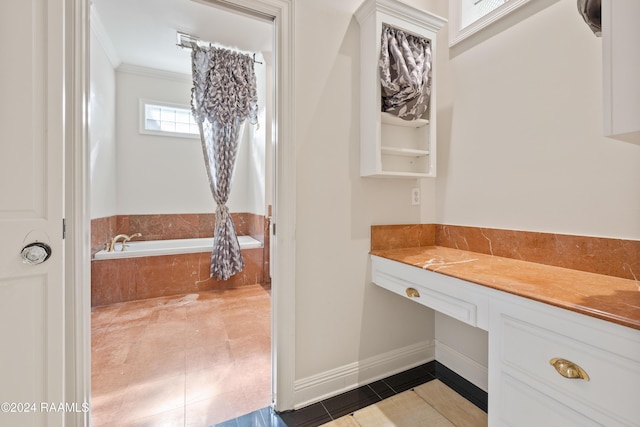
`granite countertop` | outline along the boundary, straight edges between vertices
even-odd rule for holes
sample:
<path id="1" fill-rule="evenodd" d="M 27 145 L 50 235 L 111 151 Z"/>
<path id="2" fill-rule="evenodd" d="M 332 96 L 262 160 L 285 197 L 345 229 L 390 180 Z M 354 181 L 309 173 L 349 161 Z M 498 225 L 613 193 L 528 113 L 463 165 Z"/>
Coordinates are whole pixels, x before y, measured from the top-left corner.
<path id="1" fill-rule="evenodd" d="M 576 312 L 640 330 L 640 282 L 633 280 L 558 267 L 439 246 L 423 246 L 397 249 L 383 249 L 371 250 L 370 254 L 439 273 Z"/>

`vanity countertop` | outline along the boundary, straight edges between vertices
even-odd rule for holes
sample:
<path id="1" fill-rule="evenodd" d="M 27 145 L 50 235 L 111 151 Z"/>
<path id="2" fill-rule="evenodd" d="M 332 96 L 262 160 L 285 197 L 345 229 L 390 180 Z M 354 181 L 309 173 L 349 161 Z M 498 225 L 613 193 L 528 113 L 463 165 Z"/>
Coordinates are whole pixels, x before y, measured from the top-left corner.
<path id="1" fill-rule="evenodd" d="M 372 250 L 370 254 L 439 273 L 576 312 L 640 330 L 640 282 L 632 280 L 507 258 L 439 246 L 425 246 L 397 249 Z"/>

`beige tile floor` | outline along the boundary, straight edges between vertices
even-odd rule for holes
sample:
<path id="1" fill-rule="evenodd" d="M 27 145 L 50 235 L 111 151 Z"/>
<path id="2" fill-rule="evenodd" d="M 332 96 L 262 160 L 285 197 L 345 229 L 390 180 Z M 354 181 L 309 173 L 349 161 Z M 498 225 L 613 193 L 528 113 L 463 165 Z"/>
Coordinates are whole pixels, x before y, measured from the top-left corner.
<path id="1" fill-rule="evenodd" d="M 270 404 L 270 294 L 257 284 L 232 290 L 206 292 L 122 303 L 92 309 L 92 409 L 94 426 L 209 426 L 265 407 Z"/>
<path id="2" fill-rule="evenodd" d="M 487 414 L 462 397 L 438 380 L 433 380 L 414 389 L 401 393 L 331 422 L 323 425 L 323 427 L 461 427 L 487 427 Z"/>

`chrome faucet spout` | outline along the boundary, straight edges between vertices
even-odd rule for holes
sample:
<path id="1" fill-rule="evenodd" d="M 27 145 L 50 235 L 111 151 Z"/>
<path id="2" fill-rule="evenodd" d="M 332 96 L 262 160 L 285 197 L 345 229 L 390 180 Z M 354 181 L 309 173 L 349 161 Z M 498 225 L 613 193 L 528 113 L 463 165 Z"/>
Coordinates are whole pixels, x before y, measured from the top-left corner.
<path id="1" fill-rule="evenodd" d="M 122 241 L 122 246 L 121 251 L 125 251 L 126 247 L 126 243 L 130 241 L 132 239 L 136 237 L 142 237 L 142 234 L 140 233 L 136 233 L 130 236 L 125 236 L 123 240 Z"/>
<path id="2" fill-rule="evenodd" d="M 124 237 L 123 242 L 127 242 L 136 237 L 142 237 L 142 234 L 140 233 L 136 233 L 130 236 L 125 236 L 125 239 Z"/>

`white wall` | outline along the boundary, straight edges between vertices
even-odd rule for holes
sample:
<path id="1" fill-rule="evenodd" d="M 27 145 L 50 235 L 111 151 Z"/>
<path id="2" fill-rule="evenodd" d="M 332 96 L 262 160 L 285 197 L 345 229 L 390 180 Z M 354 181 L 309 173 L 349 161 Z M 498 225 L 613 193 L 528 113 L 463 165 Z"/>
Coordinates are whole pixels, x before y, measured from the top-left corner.
<path id="1" fill-rule="evenodd" d="M 119 67 L 117 73 L 117 133 L 118 145 L 117 168 L 117 214 L 145 214 L 200 213 L 214 212 L 215 206 L 208 182 L 199 138 L 184 138 L 139 134 L 139 102 L 140 98 L 179 104 L 189 107 L 192 83 L 190 76 L 125 65 Z M 228 205 L 231 212 L 264 213 L 264 147 L 265 141 L 264 128 L 264 100 L 260 100 L 261 127 L 257 129 L 249 124 L 245 129 L 239 151 L 231 194 Z M 264 72 L 255 67 L 262 87 L 265 83 Z M 262 181 L 261 187 L 255 187 Z"/>
<path id="2" fill-rule="evenodd" d="M 390 294 L 370 284 L 368 257 L 370 224 L 429 222 L 638 239 L 640 233 L 640 147 L 602 137 L 602 88 L 601 40 L 595 38 L 579 17 L 573 0 L 563 0 L 452 57 L 447 45 L 447 26 L 439 32 L 437 65 L 438 178 L 427 180 L 373 180 L 358 177 L 359 52 L 358 27 L 352 15 L 362 1 L 296 2 L 296 148 L 297 152 L 296 379 L 303 379 L 434 337 L 434 313 Z M 486 333 L 438 316 L 438 341 L 481 366 L 486 366 Z M 411 4 L 447 17 L 447 2 L 414 0 Z M 418 184 L 422 190 L 422 206 L 410 206 L 410 189 Z"/>
<path id="3" fill-rule="evenodd" d="M 116 142 L 115 119 L 115 71 L 103 47 L 95 33 L 91 31 L 89 110 L 90 174 L 91 196 L 90 200 L 91 218 L 97 218 L 108 217 L 116 214 L 116 183 L 114 179 L 116 175 Z"/>
<path id="4" fill-rule="evenodd" d="M 449 59 L 439 57 L 438 118 L 438 135 L 437 222 L 451 224 L 631 239 L 640 239 L 640 146 L 603 137 L 602 72 L 602 39 L 595 37 L 578 14 L 573 0 L 561 0 L 547 8 Z"/>
<path id="5" fill-rule="evenodd" d="M 352 15 L 361 4 L 361 0 L 328 0 L 312 2 L 296 2 L 295 54 L 297 187 L 296 250 L 296 379 L 300 380 L 417 343 L 433 339 L 433 312 L 371 284 L 369 271 L 370 225 L 375 224 L 416 223 L 420 221 L 420 208 L 410 205 L 411 188 L 419 184 L 415 180 L 373 179 L 359 177 L 359 27 Z M 423 203 L 434 203 L 428 198 L 423 198 Z"/>
<path id="6" fill-rule="evenodd" d="M 436 180 L 436 212 L 423 207 L 421 221 L 438 223 L 633 239 L 640 239 L 640 146 L 603 137 L 602 74 L 602 41 L 594 36 L 577 13 L 574 0 L 562 0 L 450 58 L 448 49 L 441 50 L 438 59 L 438 176 Z M 437 340 L 486 368 L 486 333 L 458 323 L 441 315 L 436 315 Z M 446 39 L 446 27 L 439 35 Z M 429 188 L 432 183 L 421 183 Z"/>
<path id="7" fill-rule="evenodd" d="M 436 360 L 483 390 L 488 392 L 488 332 L 474 327 L 439 312 L 435 312 Z"/>
<path id="8" fill-rule="evenodd" d="M 267 65 L 261 56 L 255 59 L 263 64 L 256 63 L 254 67 L 257 84 L 258 108 L 258 126 L 246 123 L 242 139 L 240 143 L 230 198 L 229 205 L 233 212 L 247 212 L 261 215 L 265 214 L 266 201 L 265 196 L 267 171 L 266 166 L 266 153 L 271 147 L 270 140 L 267 140 L 267 122 L 266 107 L 267 88 L 271 88 L 271 84 L 266 81 Z"/>

